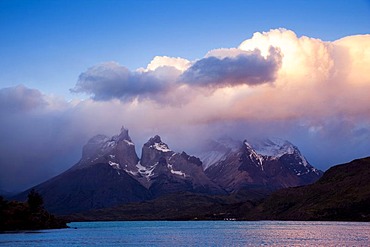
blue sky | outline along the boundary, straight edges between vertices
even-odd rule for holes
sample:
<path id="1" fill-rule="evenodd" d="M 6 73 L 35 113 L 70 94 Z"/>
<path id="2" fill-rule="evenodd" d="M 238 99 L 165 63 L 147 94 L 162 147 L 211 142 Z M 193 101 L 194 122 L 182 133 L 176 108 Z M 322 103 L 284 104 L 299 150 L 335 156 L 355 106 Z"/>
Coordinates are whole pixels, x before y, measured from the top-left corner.
<path id="1" fill-rule="evenodd" d="M 98 63 L 109 61 L 115 61 L 131 69 L 146 66 L 155 55 L 182 57 L 190 60 L 199 59 L 209 50 L 224 47 L 235 47 L 254 33 L 281 27 L 294 30 L 298 36 L 304 35 L 330 41 L 349 35 L 369 33 L 370 27 L 370 1 L 348 1 L 344 0 L 336 1 L 247 1 L 208 1 L 204 0 L 196 1 L 144 1 L 82 0 L 78 1 L 48 0 L 0 0 L 0 52 L 1 56 L 0 65 L 2 72 L 0 76 L 0 86 L 4 87 L 21 84 L 49 93 L 57 94 L 69 98 L 75 97 L 68 92 L 73 87 L 82 71 Z"/>
<path id="2" fill-rule="evenodd" d="M 139 153 L 142 144 L 157 133 L 174 150 L 195 154 L 202 140 L 227 136 L 237 139 L 275 137 L 286 139 L 298 146 L 309 162 L 323 171 L 332 165 L 370 155 L 370 99 L 368 95 L 370 88 L 370 0 L 273 1 L 173 0 L 169 1 L 59 0 L 0 0 L 0 119 L 0 190 L 20 190 L 39 183 L 71 167 L 80 157 L 82 147 L 90 137 L 100 133 L 110 135 L 116 134 L 123 124 L 127 127 Z"/>

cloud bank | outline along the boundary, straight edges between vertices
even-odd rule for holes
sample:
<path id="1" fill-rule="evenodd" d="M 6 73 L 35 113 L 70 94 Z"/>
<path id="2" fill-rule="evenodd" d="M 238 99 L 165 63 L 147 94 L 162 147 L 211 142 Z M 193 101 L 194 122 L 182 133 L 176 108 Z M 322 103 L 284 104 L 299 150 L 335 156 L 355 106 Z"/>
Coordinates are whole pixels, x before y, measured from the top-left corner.
<path id="1" fill-rule="evenodd" d="M 66 169 L 80 158 L 81 148 L 88 138 L 99 133 L 111 135 L 116 133 L 123 124 L 130 129 L 130 134 L 139 151 L 142 144 L 152 135 L 158 134 L 175 150 L 196 153 L 198 143 L 204 139 L 228 136 L 240 139 L 262 137 L 277 137 L 286 138 L 298 146 L 312 164 L 324 170 L 332 165 L 370 154 L 370 73 L 370 35 L 350 36 L 331 42 L 303 36 L 299 37 L 291 30 L 276 29 L 266 32 L 258 32 L 237 47 L 210 50 L 203 58 L 193 61 L 183 58 L 157 56 L 146 67 L 131 71 L 115 62 L 103 63 L 92 67 L 81 73 L 75 87 L 71 90 L 77 94 L 87 94 L 91 98 L 84 100 L 76 100 L 69 102 L 43 94 L 37 90 L 19 86 L 0 90 L 1 139 L 0 168 L 0 189 L 24 189 Z"/>

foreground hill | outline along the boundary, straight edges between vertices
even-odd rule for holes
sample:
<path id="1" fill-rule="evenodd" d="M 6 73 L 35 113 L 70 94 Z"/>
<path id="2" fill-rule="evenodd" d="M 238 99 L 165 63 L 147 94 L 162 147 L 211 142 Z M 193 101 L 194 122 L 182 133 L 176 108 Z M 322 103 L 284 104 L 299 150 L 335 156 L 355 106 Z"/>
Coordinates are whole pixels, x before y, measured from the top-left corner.
<path id="1" fill-rule="evenodd" d="M 338 165 L 331 168 L 314 184 L 295 188 L 289 188 L 280 190 L 274 193 L 253 211 L 248 214 L 246 218 L 249 219 L 290 220 L 329 220 L 352 221 L 370 221 L 370 157 L 358 159 L 346 164 Z"/>

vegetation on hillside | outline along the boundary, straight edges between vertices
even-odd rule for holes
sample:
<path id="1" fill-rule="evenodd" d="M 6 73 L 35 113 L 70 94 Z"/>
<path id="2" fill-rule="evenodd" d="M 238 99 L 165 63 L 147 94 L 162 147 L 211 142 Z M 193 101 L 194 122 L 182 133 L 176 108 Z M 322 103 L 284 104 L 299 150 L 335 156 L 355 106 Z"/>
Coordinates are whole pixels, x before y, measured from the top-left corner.
<path id="1" fill-rule="evenodd" d="M 233 198 L 230 196 L 209 196 L 202 194 L 197 194 L 187 192 L 163 196 L 154 200 L 136 203 L 131 203 L 116 207 L 96 210 L 72 215 L 68 217 L 69 220 L 74 221 L 83 221 L 130 220 L 219 220 L 239 218 L 241 210 L 243 207 L 246 211 L 255 206 L 254 201 L 240 202 L 237 198 Z"/>

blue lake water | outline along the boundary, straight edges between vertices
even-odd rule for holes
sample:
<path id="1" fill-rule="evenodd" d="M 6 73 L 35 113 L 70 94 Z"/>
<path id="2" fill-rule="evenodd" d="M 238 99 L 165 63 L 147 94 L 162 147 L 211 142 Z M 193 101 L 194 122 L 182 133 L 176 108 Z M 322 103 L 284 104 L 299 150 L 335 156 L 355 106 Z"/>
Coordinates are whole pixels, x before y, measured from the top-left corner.
<path id="1" fill-rule="evenodd" d="M 370 246 L 370 223 L 348 222 L 321 222 L 267 221 L 244 222 L 234 221 L 129 221 L 123 222 L 71 222 L 68 229 L 33 231 L 0 234 L 0 246 L 101 246 Z"/>

